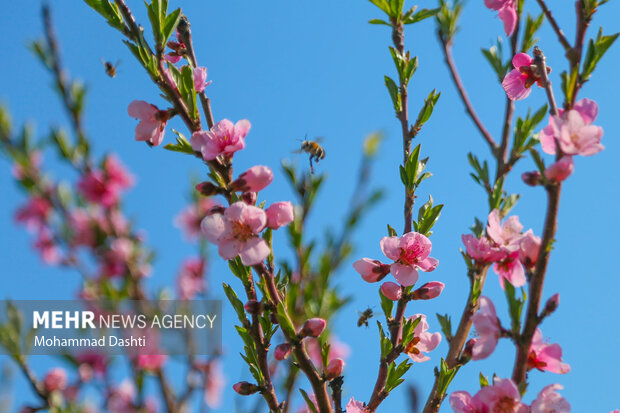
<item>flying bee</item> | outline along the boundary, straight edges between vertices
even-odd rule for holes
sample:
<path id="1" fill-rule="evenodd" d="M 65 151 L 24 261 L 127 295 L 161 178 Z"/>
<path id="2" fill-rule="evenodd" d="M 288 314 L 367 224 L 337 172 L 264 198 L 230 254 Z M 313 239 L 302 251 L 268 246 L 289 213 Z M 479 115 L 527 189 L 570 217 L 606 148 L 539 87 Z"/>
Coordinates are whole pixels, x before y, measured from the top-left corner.
<path id="1" fill-rule="evenodd" d="M 368 320 L 372 318 L 373 316 L 373 312 L 372 308 L 369 308 L 364 311 L 360 313 L 360 316 L 357 322 L 357 326 L 360 327 L 364 324 L 367 328 L 368 326 Z"/>
<path id="2" fill-rule="evenodd" d="M 103 63 L 105 69 L 105 73 L 111 78 L 114 78 L 116 75 L 116 70 L 120 62 L 120 60 L 115 64 L 114 65 L 110 62 L 108 61 L 104 61 L 102 58 L 102 65 Z"/>
<path id="3" fill-rule="evenodd" d="M 317 163 L 321 160 L 324 159 L 326 154 L 324 149 L 319 143 L 323 138 L 316 138 L 316 141 L 307 140 L 307 134 L 302 142 L 301 147 L 296 153 L 305 152 L 309 154 L 309 161 L 312 175 L 314 172 L 314 168 L 313 161 Z"/>

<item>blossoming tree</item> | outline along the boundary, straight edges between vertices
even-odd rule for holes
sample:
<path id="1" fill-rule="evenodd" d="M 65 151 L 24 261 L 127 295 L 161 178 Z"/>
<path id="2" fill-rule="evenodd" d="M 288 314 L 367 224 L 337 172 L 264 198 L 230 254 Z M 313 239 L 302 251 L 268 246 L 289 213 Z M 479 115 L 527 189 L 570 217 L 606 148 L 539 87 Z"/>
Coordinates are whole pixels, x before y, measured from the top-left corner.
<path id="1" fill-rule="evenodd" d="M 579 94 L 618 34 L 588 37 L 589 22 L 606 0 L 576 0 L 575 5 L 577 26 L 574 44 L 567 39 L 544 0 L 537 0 L 540 16 L 525 15 L 524 0 L 484 0 L 485 7 L 498 13 L 511 48 L 505 57 L 498 46 L 483 51 L 503 88 L 505 104 L 500 135 L 490 133 L 469 98 L 452 54 L 463 3 L 440 0 L 437 8 L 428 9 L 406 6 L 404 0 L 371 0 L 380 16 L 369 22 L 389 30 L 395 75 L 383 78 L 400 127 L 402 164 L 398 166 L 403 191 L 402 227 L 387 226 L 387 234 L 363 234 L 375 239 L 385 257 L 353 257 L 352 268 L 364 282 L 375 284 L 384 320 L 377 322 L 380 353 L 372 370 L 372 391 L 366 395 L 360 388 L 343 398 L 348 347 L 339 341 L 332 319 L 346 306 L 348 293 L 335 285 L 333 274 L 351 259 L 354 236 L 363 215 L 383 196 L 380 190 L 368 190 L 367 181 L 381 137 L 372 134 L 365 142 L 359 177 L 340 232 L 327 237 L 322 251 L 307 235 L 308 217 L 325 176 L 284 163 L 282 172 L 296 195 L 296 200 L 264 199 L 262 191 L 279 177 L 266 165 L 234 168 L 251 132 L 251 121 L 214 118 L 206 67 L 199 65 L 189 18 L 179 9 L 169 12 L 167 0 L 146 2 L 150 31 L 141 26 L 124 0 L 85 0 L 120 36 L 161 95 L 159 102 L 132 101 L 126 114 L 136 120 L 134 139 L 169 151 L 169 156 L 183 156 L 202 167 L 204 180 L 195 183 L 190 204 L 175 220 L 190 242 L 197 242 L 197 255 L 182 262 L 176 282 L 177 298 L 185 300 L 208 296 L 204 279 L 210 250 L 227 263 L 236 282 L 226 281 L 222 287 L 238 320 L 236 330 L 243 343 L 241 354 L 252 380 L 233 383 L 235 393 L 262 399 L 257 411 L 289 412 L 296 398 L 304 399 L 304 411 L 316 413 L 370 413 L 381 410 L 382 402 L 406 380 L 414 363 L 436 363 L 432 389 L 425 398 L 424 413 L 437 412 L 443 404 L 458 412 L 570 412 L 570 405 L 557 383 L 537 390 L 528 385 L 528 378 L 539 371 L 562 375 L 570 372 L 559 344 L 546 341 L 541 325 L 559 306 L 559 293 L 553 292 L 543 305 L 543 291 L 556 230 L 563 182 L 576 172 L 573 157 L 590 157 L 602 151 L 603 128 L 595 123 L 599 109 L 596 102 Z M 74 184 L 70 188 L 51 178 L 42 167 L 43 143 L 34 141 L 27 130 L 17 134 L 5 109 L 0 110 L 0 143 L 4 153 L 14 163 L 13 176 L 29 198 L 14 217 L 36 236 L 33 246 L 47 264 L 72 268 L 84 276 L 80 299 L 157 300 L 145 287 L 154 253 L 123 212 L 122 197 L 135 181 L 117 155 L 94 156 L 82 117 L 85 90 L 65 74 L 49 10 L 44 8 L 45 39 L 31 46 L 52 77 L 71 122 L 73 139 L 55 129 L 49 141 L 74 173 Z M 423 144 L 424 129 L 441 97 L 435 88 L 415 111 L 409 101 L 409 85 L 418 67 L 418 58 L 405 48 L 405 29 L 424 20 L 434 20 L 445 61 L 461 101 L 488 148 L 489 155 L 469 153 L 472 174 L 489 204 L 469 233 L 462 234 L 464 271 L 470 283 L 462 315 L 454 315 L 455 330 L 450 315 L 426 316 L 424 301 L 438 298 L 450 280 L 427 280 L 441 263 L 432 255 L 433 229 L 444 206 L 431 198 L 419 206 L 416 193 L 431 176 Z M 81 396 L 86 384 L 100 380 L 102 409 L 115 412 L 137 412 L 162 410 L 170 412 L 193 411 L 194 394 L 203 393 L 201 404 L 217 408 L 223 380 L 218 356 L 203 359 L 191 356 L 183 361 L 186 380 L 180 386 L 167 369 L 170 359 L 164 355 L 127 356 L 133 375 L 118 385 L 110 381 L 111 359 L 90 353 L 70 359 L 75 371 L 54 367 L 40 379 L 13 341 L 10 323 L 0 329 L 0 345 L 6 347 L 39 398 L 22 411 L 94 411 Z M 537 169 L 521 175 L 524 183 L 547 195 L 542 228 L 527 229 L 511 211 L 519 198 L 505 182 L 517 163 L 530 156 Z M 515 355 L 511 377 L 472 377 L 481 387 L 474 395 L 449 386 L 465 365 L 491 356 L 501 338 L 513 342 Z M 566 62 L 548 62 L 543 51 L 535 46 L 535 35 L 543 24 L 550 24 L 566 56 Z M 515 120 L 515 104 L 534 93 L 545 93 L 548 104 Z M 503 299 L 485 294 L 485 283 L 498 282 L 505 294 L 509 314 L 498 314 L 494 301 Z M 285 232 L 295 259 L 276 256 L 275 232 Z M 146 378 L 157 383 L 157 392 L 146 396 L 143 384 Z M 550 80 L 562 65 L 560 94 Z M 172 130 L 167 122 L 179 118 L 186 130 Z M 435 350 L 443 339 L 448 343 L 447 355 Z M 526 393 L 535 400 L 528 405 L 523 401 Z M 363 314 L 359 325 L 369 323 Z"/>

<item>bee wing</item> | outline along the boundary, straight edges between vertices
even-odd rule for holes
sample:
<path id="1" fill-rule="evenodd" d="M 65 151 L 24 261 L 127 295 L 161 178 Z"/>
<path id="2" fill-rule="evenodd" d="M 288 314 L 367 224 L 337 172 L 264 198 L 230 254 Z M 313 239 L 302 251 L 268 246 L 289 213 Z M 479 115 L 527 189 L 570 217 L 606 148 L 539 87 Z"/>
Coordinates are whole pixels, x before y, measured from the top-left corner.
<path id="1" fill-rule="evenodd" d="M 325 138 L 324 136 L 320 136 L 315 138 L 314 137 L 314 141 L 318 143 L 323 142 Z"/>
<path id="2" fill-rule="evenodd" d="M 297 154 L 301 154 L 303 151 L 302 149 L 298 149 L 298 150 L 291 151 L 291 153 Z"/>

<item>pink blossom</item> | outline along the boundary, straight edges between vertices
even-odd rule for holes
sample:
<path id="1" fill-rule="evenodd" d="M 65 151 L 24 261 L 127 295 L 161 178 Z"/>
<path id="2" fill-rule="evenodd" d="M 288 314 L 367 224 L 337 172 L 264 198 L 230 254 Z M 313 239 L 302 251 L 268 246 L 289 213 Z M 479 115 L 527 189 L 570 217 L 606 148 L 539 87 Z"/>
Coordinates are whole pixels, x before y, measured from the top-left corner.
<path id="1" fill-rule="evenodd" d="M 207 82 L 207 71 L 206 67 L 196 67 L 193 71 L 193 76 L 194 84 L 196 92 L 201 93 L 205 90 L 205 87 L 212 83 L 211 81 Z"/>
<path id="2" fill-rule="evenodd" d="M 97 224 L 93 220 L 90 213 L 86 210 L 82 208 L 75 208 L 69 212 L 69 223 L 72 233 L 71 245 L 75 246 L 82 245 L 92 247 L 94 246 L 96 239 L 96 228 Z"/>
<path id="3" fill-rule="evenodd" d="M 106 407 L 111 413 L 129 413 L 133 412 L 133 400 L 136 394 L 135 388 L 133 384 L 129 379 L 126 379 L 121 382 L 119 386 L 114 387 L 110 390 L 110 394 L 108 395 Z"/>
<path id="4" fill-rule="evenodd" d="M 592 125 L 598 114 L 598 106 L 595 101 L 585 98 L 584 98 L 575 103 L 573 109 L 579 113 L 585 125 Z M 540 132 L 539 137 L 544 152 L 551 154 L 556 154 L 556 132 L 553 121 L 553 117 L 549 117 L 549 125 Z M 562 109 L 558 109 L 558 116 L 561 118 L 567 118 L 567 113 Z"/>
<path id="5" fill-rule="evenodd" d="M 462 234 L 462 240 L 466 248 L 467 254 L 476 261 L 485 263 L 492 262 L 496 262 L 501 260 L 507 256 L 507 252 L 503 249 L 495 246 L 485 237 L 477 238 L 471 234 Z"/>
<path id="6" fill-rule="evenodd" d="M 94 203 L 100 204 L 106 208 L 116 204 L 119 199 L 119 192 L 116 186 L 108 184 L 102 171 L 98 170 L 92 170 L 83 177 L 78 183 L 78 189 L 87 200 Z"/>
<path id="7" fill-rule="evenodd" d="M 225 384 L 225 379 L 222 370 L 220 362 L 216 360 L 214 360 L 208 363 L 208 370 L 206 377 L 204 399 L 206 404 L 212 409 L 217 409 L 221 404 L 222 391 Z"/>
<path id="8" fill-rule="evenodd" d="M 516 26 L 517 15 L 516 8 L 515 4 L 513 0 L 485 0 L 484 2 L 486 7 L 493 10 L 497 10 L 500 18 L 503 22 L 506 35 L 508 36 L 512 35 Z"/>
<path id="9" fill-rule="evenodd" d="M 34 244 L 34 248 L 40 252 L 42 258 L 45 263 L 51 265 L 58 264 L 61 260 L 60 251 L 56 243 L 50 230 L 45 228 L 39 232 L 36 240 Z"/>
<path id="10" fill-rule="evenodd" d="M 196 203 L 192 203 L 180 212 L 175 218 L 174 222 L 176 226 L 184 231 L 185 237 L 189 240 L 196 240 L 199 236 L 201 232 L 201 222 L 210 212 L 214 208 L 220 206 L 216 201 L 211 198 L 200 198 Z"/>
<path id="11" fill-rule="evenodd" d="M 290 223 L 294 221 L 294 208 L 291 202 L 287 201 L 273 203 L 265 210 L 267 217 L 267 226 L 273 229 L 277 229 Z"/>
<path id="12" fill-rule="evenodd" d="M 140 141 L 145 141 L 151 145 L 156 146 L 160 145 L 163 140 L 166 124 L 170 116 L 167 110 L 159 110 L 156 106 L 141 100 L 133 100 L 128 107 L 128 112 L 129 116 L 140 120 L 135 130 L 135 140 Z"/>
<path id="13" fill-rule="evenodd" d="M 524 53 L 518 53 L 513 57 L 512 62 L 514 69 L 507 74 L 503 80 L 502 85 L 509 99 L 514 100 L 521 100 L 530 95 L 532 85 L 535 83 L 542 87 L 542 80 L 535 65 L 533 65 L 533 59 L 528 55 Z M 547 72 L 552 71 L 547 65 Z"/>
<path id="14" fill-rule="evenodd" d="M 137 356 L 137 363 L 140 368 L 151 371 L 159 369 L 163 366 L 167 359 L 167 355 L 159 355 L 141 354 Z"/>
<path id="15" fill-rule="evenodd" d="M 118 238 L 111 241 L 109 250 L 106 252 L 102 266 L 102 275 L 106 277 L 110 277 L 123 275 L 125 272 L 127 267 L 127 263 L 133 255 L 134 249 L 134 244 L 129 238 Z"/>
<path id="16" fill-rule="evenodd" d="M 532 230 L 527 230 L 523 235 L 520 241 L 519 260 L 528 268 L 533 268 L 537 260 L 540 248 L 541 242 L 541 238 L 533 234 Z"/>
<path id="17" fill-rule="evenodd" d="M 562 397 L 557 391 L 562 389 L 563 386 L 556 384 L 552 384 L 543 388 L 531 405 L 531 413 L 570 413 L 570 405 L 567 400 Z"/>
<path id="18" fill-rule="evenodd" d="M 342 375 L 345 364 L 344 359 L 336 358 L 329 361 L 325 371 L 326 376 L 327 380 L 332 380 L 337 377 Z"/>
<path id="19" fill-rule="evenodd" d="M 47 198 L 40 196 L 34 196 L 29 199 L 27 204 L 21 207 L 16 211 L 15 218 L 16 221 L 24 224 L 28 230 L 35 231 L 46 227 L 49 216 L 52 210 L 52 205 Z"/>
<path id="20" fill-rule="evenodd" d="M 250 129 L 251 125 L 248 120 L 241 120 L 234 124 L 227 119 L 223 119 L 213 126 L 210 131 L 201 131 L 193 133 L 190 141 L 193 149 L 202 153 L 203 159 L 209 161 L 215 159 L 219 156 L 231 157 L 237 151 L 245 148 L 245 138 Z"/>
<path id="21" fill-rule="evenodd" d="M 449 398 L 450 405 L 455 413 L 487 413 L 486 406 L 479 400 L 477 396 L 471 396 L 471 394 L 466 391 L 458 391 L 452 393 Z"/>
<path id="22" fill-rule="evenodd" d="M 414 285 L 417 281 L 418 277 L 418 269 L 427 272 L 433 271 L 438 266 L 438 260 L 429 256 L 431 251 L 432 245 L 430 240 L 424 235 L 415 232 L 411 232 L 399 237 L 394 236 L 383 238 L 380 243 L 383 253 L 389 258 L 395 261 L 391 266 L 390 271 L 401 285 L 406 286 Z"/>
<path id="23" fill-rule="evenodd" d="M 273 171 L 268 167 L 260 165 L 259 166 L 255 166 L 242 173 L 236 180 L 231 183 L 231 187 L 236 191 L 249 192 L 259 192 L 269 185 L 273 180 Z"/>
<path id="24" fill-rule="evenodd" d="M 179 34 L 176 30 L 176 37 L 177 41 L 168 41 L 167 45 L 172 51 L 165 55 L 165 60 L 173 64 L 178 63 L 185 55 L 187 51 L 186 47 Z"/>
<path id="25" fill-rule="evenodd" d="M 494 264 L 493 269 L 498 274 L 501 287 L 504 288 L 504 282 L 507 281 L 515 287 L 521 287 L 527 283 L 523 266 L 519 258 L 519 251 L 514 251 L 503 260 Z"/>
<path id="26" fill-rule="evenodd" d="M 61 368 L 54 368 L 47 373 L 44 379 L 44 383 L 45 389 L 49 392 L 66 390 L 67 386 L 67 374 L 65 370 Z"/>
<path id="27" fill-rule="evenodd" d="M 180 272 L 177 278 L 177 282 L 179 298 L 183 300 L 192 300 L 197 294 L 205 292 L 205 283 L 204 274 L 206 261 L 201 258 L 191 258 L 184 261 Z"/>
<path id="28" fill-rule="evenodd" d="M 603 150 L 604 146 L 600 144 L 601 139 L 603 135 L 603 128 L 588 123 L 596 113 L 591 107 L 583 108 L 585 115 L 574 109 L 562 113 L 562 116 L 552 116 L 549 121 L 549 125 L 542 130 L 539 137 L 544 152 L 551 154 L 556 154 L 556 145 L 559 145 L 562 152 L 567 155 L 581 155 L 588 156 L 593 155 Z"/>
<path id="29" fill-rule="evenodd" d="M 390 271 L 390 265 L 385 264 L 378 260 L 373 260 L 369 258 L 363 258 L 353 263 L 354 268 L 362 277 L 365 281 L 371 283 L 379 281 L 383 279 Z"/>
<path id="30" fill-rule="evenodd" d="M 113 154 L 106 157 L 103 163 L 103 170 L 107 178 L 107 184 L 116 186 L 120 190 L 126 189 L 132 186 L 134 182 L 134 178 L 128 171 L 116 155 Z"/>
<path id="31" fill-rule="evenodd" d="M 277 345 L 274 352 L 274 356 L 276 360 L 281 361 L 286 359 L 290 356 L 292 349 L 291 345 L 288 343 L 284 343 Z"/>
<path id="32" fill-rule="evenodd" d="M 475 339 L 472 349 L 472 360 L 479 360 L 487 358 L 494 350 L 497 345 L 498 340 L 501 335 L 499 322 L 493 302 L 489 298 L 482 296 L 479 300 L 480 305 L 478 310 L 471 319 L 479 337 Z"/>
<path id="33" fill-rule="evenodd" d="M 76 360 L 79 364 L 79 372 L 81 379 L 85 381 L 89 381 L 92 377 L 93 373 L 101 378 L 103 376 L 107 369 L 108 360 L 103 355 L 95 353 L 84 353 L 76 356 Z"/>
<path id="34" fill-rule="evenodd" d="M 573 173 L 574 168 L 574 164 L 572 156 L 563 156 L 560 160 L 554 163 L 545 169 L 545 177 L 550 180 L 558 182 L 564 181 L 565 179 Z"/>
<path id="35" fill-rule="evenodd" d="M 359 401 L 356 401 L 352 396 L 351 398 L 345 407 L 347 413 L 366 413 L 363 402 Z"/>
<path id="36" fill-rule="evenodd" d="M 487 234 L 491 240 L 495 242 L 497 245 L 505 247 L 511 251 L 517 250 L 519 247 L 519 242 L 522 236 L 523 225 L 519 221 L 518 216 L 512 216 L 506 219 L 502 225 L 500 222 L 499 210 L 495 209 L 490 212 L 488 219 L 488 223 L 486 229 Z"/>
<path id="37" fill-rule="evenodd" d="M 418 299 L 427 300 L 435 298 L 439 296 L 443 290 L 446 284 L 436 281 L 432 281 L 427 283 L 426 283 L 414 291 L 413 292 L 413 299 Z"/>
<path id="38" fill-rule="evenodd" d="M 400 285 L 392 282 L 386 282 L 381 285 L 381 291 L 385 297 L 392 301 L 399 301 L 402 296 L 402 289 Z"/>
<path id="39" fill-rule="evenodd" d="M 405 351 L 414 362 L 421 362 L 429 360 L 431 358 L 423 354 L 433 350 L 438 346 L 441 341 L 441 335 L 439 332 L 431 333 L 428 332 L 429 326 L 426 320 L 426 316 L 422 314 L 416 314 L 408 318 L 409 321 L 413 321 L 420 317 L 421 319 L 414 330 L 414 337 L 408 345 Z"/>
<path id="40" fill-rule="evenodd" d="M 529 413 L 529 407 L 521 402 L 521 396 L 517 387 L 511 379 L 501 379 L 495 376 L 493 384 L 482 388 L 476 395 L 483 404 L 487 406 L 488 412 L 507 413 Z"/>
<path id="41" fill-rule="evenodd" d="M 311 318 L 305 322 L 301 329 L 300 333 L 302 337 L 316 337 L 320 336 L 325 329 L 326 325 L 326 320 L 322 318 Z"/>
<path id="42" fill-rule="evenodd" d="M 201 225 L 206 239 L 218 245 L 218 252 L 222 258 L 229 260 L 239 255 L 243 264 L 248 266 L 260 263 L 269 255 L 270 249 L 266 241 L 257 235 L 265 228 L 267 220 L 265 212 L 261 209 L 238 201 L 229 206 L 223 213 L 215 213 L 204 218 Z"/>
<path id="43" fill-rule="evenodd" d="M 564 374 L 570 372 L 570 367 L 567 363 L 562 363 L 562 348 L 557 344 L 548 344 L 543 342 L 541 331 L 537 328 L 533 336 L 528 359 L 528 369 L 536 368 L 542 371 L 545 370 L 549 371 L 553 373 Z"/>

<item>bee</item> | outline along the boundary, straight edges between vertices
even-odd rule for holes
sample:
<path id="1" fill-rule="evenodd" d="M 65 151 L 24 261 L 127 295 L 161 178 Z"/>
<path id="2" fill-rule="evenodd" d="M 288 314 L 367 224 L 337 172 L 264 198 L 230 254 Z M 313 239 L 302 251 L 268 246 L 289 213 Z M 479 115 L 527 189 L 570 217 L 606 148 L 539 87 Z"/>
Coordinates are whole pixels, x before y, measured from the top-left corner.
<path id="1" fill-rule="evenodd" d="M 310 165 L 311 173 L 314 173 L 314 166 L 313 161 L 317 163 L 321 160 L 324 159 L 326 154 L 324 148 L 317 142 L 320 142 L 322 138 L 317 138 L 316 141 L 307 140 L 307 134 L 302 142 L 301 147 L 296 153 L 304 152 L 310 154 L 309 161 Z"/>
<path id="2" fill-rule="evenodd" d="M 357 322 L 357 326 L 360 327 L 364 324 L 367 328 L 368 326 L 368 320 L 372 318 L 373 316 L 373 312 L 372 308 L 369 308 L 364 311 L 359 314 L 361 314 Z"/>
<path id="3" fill-rule="evenodd" d="M 105 61 L 102 59 L 101 61 L 104 66 L 105 70 L 105 72 L 110 78 L 114 78 L 116 75 L 116 69 L 120 63 L 120 59 L 114 66 L 111 62 Z"/>

